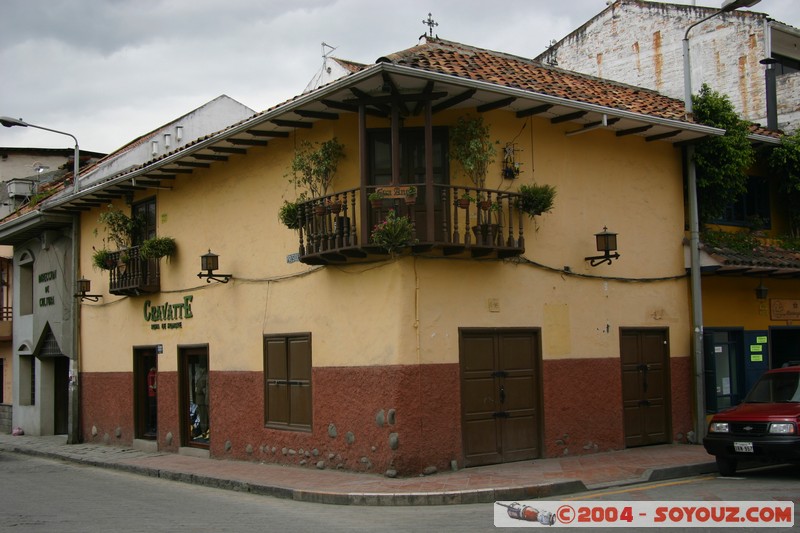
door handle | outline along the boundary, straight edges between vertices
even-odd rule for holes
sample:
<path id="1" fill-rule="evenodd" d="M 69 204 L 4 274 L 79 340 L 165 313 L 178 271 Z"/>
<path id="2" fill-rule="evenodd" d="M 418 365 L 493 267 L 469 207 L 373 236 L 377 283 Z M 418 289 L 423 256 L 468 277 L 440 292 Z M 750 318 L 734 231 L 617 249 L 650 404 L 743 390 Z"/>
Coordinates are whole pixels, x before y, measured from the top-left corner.
<path id="1" fill-rule="evenodd" d="M 505 395 L 505 390 L 503 386 L 500 386 L 500 388 L 499 395 L 501 404 L 505 403 L 506 393 Z"/>

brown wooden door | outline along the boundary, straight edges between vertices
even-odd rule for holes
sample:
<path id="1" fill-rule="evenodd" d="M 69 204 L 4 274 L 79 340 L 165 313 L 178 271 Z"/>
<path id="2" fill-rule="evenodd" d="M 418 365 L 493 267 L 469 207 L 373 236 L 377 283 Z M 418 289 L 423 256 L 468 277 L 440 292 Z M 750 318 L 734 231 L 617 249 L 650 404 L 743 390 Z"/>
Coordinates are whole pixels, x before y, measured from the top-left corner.
<path id="1" fill-rule="evenodd" d="M 539 457 L 541 428 L 540 403 L 540 372 L 539 335 L 537 330 L 509 329 L 461 330 L 460 347 L 462 414 L 462 425 L 465 466 L 476 466 L 529 459 Z"/>
<path id="2" fill-rule="evenodd" d="M 670 441 L 669 362 L 668 333 L 666 329 L 628 329 L 621 331 L 621 353 L 622 383 L 625 441 L 626 447 L 630 447 L 666 443 Z"/>

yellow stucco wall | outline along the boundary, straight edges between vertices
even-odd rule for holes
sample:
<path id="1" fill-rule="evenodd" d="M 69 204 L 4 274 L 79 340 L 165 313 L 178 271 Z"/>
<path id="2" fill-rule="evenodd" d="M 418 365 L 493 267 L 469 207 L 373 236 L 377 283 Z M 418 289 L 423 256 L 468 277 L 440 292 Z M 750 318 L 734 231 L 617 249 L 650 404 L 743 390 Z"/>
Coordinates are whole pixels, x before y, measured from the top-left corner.
<path id="1" fill-rule="evenodd" d="M 747 330 L 765 330 L 772 326 L 785 326 L 793 324 L 784 320 L 772 320 L 770 316 L 770 300 L 775 299 L 798 300 L 796 280 L 772 278 L 764 278 L 763 283 L 769 290 L 767 300 L 758 300 L 755 295 L 755 289 L 762 280 L 750 277 L 735 277 L 709 276 L 702 279 L 704 327 L 742 327 Z"/>
<path id="2" fill-rule="evenodd" d="M 335 135 L 347 148 L 334 185 L 337 191 L 359 185 L 356 117 L 348 114 L 260 147 L 175 180 L 173 189 L 137 194 L 135 201 L 156 195 L 160 235 L 177 239 L 177 256 L 161 264 L 161 294 L 122 298 L 108 294 L 108 274 L 91 270 L 92 247 L 102 247 L 97 209 L 82 214 L 81 274 L 93 281 L 92 291 L 105 295 L 99 304 L 83 303 L 81 316 L 82 372 L 131 371 L 133 346 L 163 344 L 159 370 L 175 370 L 177 346 L 208 343 L 212 370 L 261 370 L 263 334 L 312 332 L 314 366 L 379 365 L 458 362 L 458 327 L 542 327 L 543 358 L 618 357 L 620 327 L 670 327 L 671 356 L 688 355 L 688 292 L 682 256 L 683 221 L 680 152 L 667 143 L 648 143 L 636 136 L 619 138 L 602 129 L 569 138 L 563 134 L 575 125 L 552 125 L 542 118 L 517 119 L 510 113 L 495 112 L 484 115 L 500 145 L 515 138 L 524 170 L 517 181 L 500 183 L 499 156 L 487 179 L 487 188 L 511 188 L 534 181 L 557 186 L 554 212 L 525 223 L 526 254 L 521 262 L 431 259 L 407 257 L 381 263 L 320 267 L 287 262 L 287 255 L 298 251 L 298 236 L 278 223 L 277 212 L 284 198 L 295 198 L 286 176 L 294 144 L 301 139 L 325 140 Z M 178 303 L 190 295 L 193 317 L 181 320 L 181 329 L 153 330 L 144 317 L 144 304 Z M 618 232 L 620 259 L 611 266 L 590 267 L 583 257 L 595 254 L 594 234 L 605 227 Z M 227 286 L 198 280 L 199 256 L 209 249 L 220 255 L 220 272 L 235 275 Z M 437 126 L 454 122 L 459 113 L 452 111 L 435 115 Z M 388 127 L 388 121 L 370 118 L 369 127 Z M 451 166 L 451 183 L 465 183 Z M 420 119 L 409 119 L 406 126 L 422 125 Z M 673 278 L 679 279 L 636 281 L 642 278 Z"/>

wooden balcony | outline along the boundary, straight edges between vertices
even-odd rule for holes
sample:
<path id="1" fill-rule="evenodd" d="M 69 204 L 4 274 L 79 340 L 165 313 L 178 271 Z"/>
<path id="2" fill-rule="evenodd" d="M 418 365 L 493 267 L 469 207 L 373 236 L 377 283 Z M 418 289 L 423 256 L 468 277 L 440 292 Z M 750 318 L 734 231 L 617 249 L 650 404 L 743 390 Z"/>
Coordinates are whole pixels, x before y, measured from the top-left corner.
<path id="1" fill-rule="evenodd" d="M 110 277 L 109 290 L 110 294 L 134 296 L 144 293 L 154 293 L 160 291 L 160 267 L 158 259 L 144 259 L 140 257 L 138 245 L 124 250 L 111 253 L 111 263 L 117 265 L 110 269 Z"/>
<path id="2" fill-rule="evenodd" d="M 371 186 L 365 189 L 358 188 L 340 192 L 300 204 L 299 257 L 301 262 L 316 265 L 353 263 L 386 260 L 390 253 L 369 242 L 372 227 L 384 219 L 389 209 L 394 209 L 398 215 L 410 217 L 414 228 L 413 243 L 399 253 L 433 257 L 501 259 L 524 254 L 523 214 L 517 207 L 518 194 L 506 191 L 435 184 L 431 185 L 415 184 L 418 194 L 412 203 L 405 193 L 410 184 L 399 187 Z M 366 198 L 377 189 L 389 194 L 373 205 Z M 472 197 L 473 201 L 461 201 L 466 196 Z"/>

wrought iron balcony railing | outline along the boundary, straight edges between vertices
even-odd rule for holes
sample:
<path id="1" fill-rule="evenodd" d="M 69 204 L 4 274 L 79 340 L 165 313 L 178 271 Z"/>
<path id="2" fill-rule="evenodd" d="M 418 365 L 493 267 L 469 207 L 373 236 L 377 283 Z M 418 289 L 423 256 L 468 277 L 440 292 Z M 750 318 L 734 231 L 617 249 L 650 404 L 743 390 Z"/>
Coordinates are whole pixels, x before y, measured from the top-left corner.
<path id="1" fill-rule="evenodd" d="M 110 253 L 110 261 L 114 266 L 110 270 L 109 293 L 117 295 L 136 295 L 144 293 L 160 292 L 160 267 L 158 259 L 145 259 L 140 256 L 140 246 L 134 246 L 127 249 Z"/>
<path id="2" fill-rule="evenodd" d="M 300 204 L 299 253 L 300 261 L 307 264 L 338 264 L 352 262 L 378 261 L 386 258 L 389 252 L 371 242 L 371 232 L 375 225 L 384 220 L 389 209 L 394 209 L 398 216 L 408 216 L 413 225 L 413 237 L 410 244 L 400 253 L 420 255 L 503 259 L 524 253 L 523 213 L 518 207 L 519 194 L 506 191 L 436 184 L 428 188 L 423 184 L 413 184 L 418 192 L 414 197 L 407 195 L 410 184 L 397 187 L 371 186 L 366 189 L 355 188 L 308 201 Z M 367 198 L 374 192 L 383 192 L 383 199 L 370 202 Z"/>

